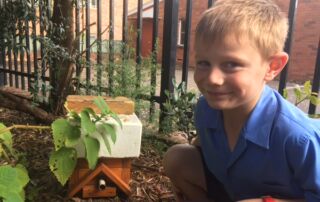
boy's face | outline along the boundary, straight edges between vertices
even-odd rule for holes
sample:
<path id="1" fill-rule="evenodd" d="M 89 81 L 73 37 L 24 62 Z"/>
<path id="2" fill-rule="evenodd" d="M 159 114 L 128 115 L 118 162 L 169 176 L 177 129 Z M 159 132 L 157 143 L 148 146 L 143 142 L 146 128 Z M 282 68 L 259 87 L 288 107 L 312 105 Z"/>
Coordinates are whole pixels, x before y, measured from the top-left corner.
<path id="1" fill-rule="evenodd" d="M 240 108 L 247 109 L 252 109 L 255 105 L 259 98 L 265 82 L 265 76 L 269 66 L 269 62 L 262 58 L 257 48 L 255 48 L 249 40 L 245 39 L 238 40 L 233 36 L 228 36 L 221 40 L 217 40 L 217 42 L 209 44 L 203 43 L 195 45 L 196 55 L 196 67 L 194 77 L 194 79 L 199 89 L 204 96 L 211 107 L 220 110 L 227 110 Z"/>

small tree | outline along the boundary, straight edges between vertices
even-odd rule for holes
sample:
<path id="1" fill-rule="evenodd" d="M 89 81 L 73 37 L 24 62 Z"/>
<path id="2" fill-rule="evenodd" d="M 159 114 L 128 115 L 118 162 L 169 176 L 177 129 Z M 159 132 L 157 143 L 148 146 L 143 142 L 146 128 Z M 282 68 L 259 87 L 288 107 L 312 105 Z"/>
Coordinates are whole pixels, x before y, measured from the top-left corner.
<path id="1" fill-rule="evenodd" d="M 68 94 L 69 88 L 74 70 L 75 63 L 74 56 L 75 45 L 74 44 L 75 37 L 74 36 L 74 23 L 73 0 L 55 0 L 53 4 L 53 14 L 51 20 L 51 25 L 49 28 L 49 37 L 53 43 L 61 50 L 62 50 L 62 54 L 58 54 L 50 60 L 50 84 L 52 88 L 50 95 L 50 99 L 51 109 L 55 114 L 61 113 L 62 108 Z"/>

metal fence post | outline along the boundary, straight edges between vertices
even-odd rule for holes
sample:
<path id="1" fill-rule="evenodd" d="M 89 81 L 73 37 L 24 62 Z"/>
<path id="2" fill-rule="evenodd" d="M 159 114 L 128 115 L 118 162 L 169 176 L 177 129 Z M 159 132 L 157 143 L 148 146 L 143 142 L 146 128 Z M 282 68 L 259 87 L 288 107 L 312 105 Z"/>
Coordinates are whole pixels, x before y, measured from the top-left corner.
<path id="1" fill-rule="evenodd" d="M 164 1 L 165 5 L 164 16 L 163 39 L 162 58 L 162 69 L 161 80 L 160 103 L 160 107 L 161 111 L 160 118 L 160 131 L 162 131 L 161 126 L 166 115 L 163 113 L 165 110 L 163 105 L 166 99 L 165 91 L 167 90 L 172 93 L 173 89 L 172 79 L 174 78 L 175 74 L 176 59 L 177 43 L 177 38 L 178 18 L 179 4 L 179 0 L 172 0 L 168 1 Z"/>
<path id="2" fill-rule="evenodd" d="M 318 49 L 316 61 L 316 64 L 314 74 L 314 78 L 312 84 L 312 92 L 317 92 L 319 94 L 320 87 L 320 40 L 319 38 Z M 315 105 L 310 102 L 309 107 L 308 113 L 311 114 L 315 114 L 316 112 L 316 105 Z M 318 94 L 318 98 L 319 96 Z"/>
<path id="3" fill-rule="evenodd" d="M 192 17 L 192 0 L 187 0 L 186 12 L 185 29 L 184 49 L 183 55 L 182 76 L 182 81 L 185 82 L 187 88 L 189 64 L 189 56 L 190 38 L 191 23 Z"/>
<path id="4" fill-rule="evenodd" d="M 4 86 L 5 85 L 4 78 L 5 74 L 3 70 L 2 72 L 3 66 L 3 62 L 1 58 L 0 61 L 0 87 Z"/>
<path id="5" fill-rule="evenodd" d="M 158 38 L 159 12 L 159 0 L 154 0 L 153 3 L 153 24 L 152 43 L 152 60 L 151 77 L 150 81 L 151 89 L 150 93 L 151 99 L 154 99 L 156 94 L 157 76 L 157 67 L 158 49 L 158 45 L 157 40 L 158 42 Z M 149 115 L 149 122 L 153 122 L 155 117 L 155 102 L 153 101 L 150 102 Z"/>
<path id="6" fill-rule="evenodd" d="M 4 82 L 5 78 L 4 80 L 5 72 L 2 70 L 4 69 L 3 65 L 3 61 L 5 57 L 2 56 L 4 56 L 3 52 L 4 54 L 4 47 L 0 47 L 0 54 L 1 52 L 0 57 L 0 87 L 4 86 L 5 84 L 5 80 Z M 0 7 L 2 6 L 0 3 Z"/>
<path id="7" fill-rule="evenodd" d="M 293 39 L 293 33 L 295 25 L 296 13 L 298 4 L 298 0 L 290 0 L 289 13 L 288 11 L 289 24 L 288 37 L 285 43 L 285 52 L 288 53 L 289 56 L 291 52 L 291 47 Z M 286 84 L 288 71 L 289 63 L 288 63 L 282 71 L 280 75 L 280 78 L 278 92 L 283 96 L 284 88 L 286 88 Z"/>

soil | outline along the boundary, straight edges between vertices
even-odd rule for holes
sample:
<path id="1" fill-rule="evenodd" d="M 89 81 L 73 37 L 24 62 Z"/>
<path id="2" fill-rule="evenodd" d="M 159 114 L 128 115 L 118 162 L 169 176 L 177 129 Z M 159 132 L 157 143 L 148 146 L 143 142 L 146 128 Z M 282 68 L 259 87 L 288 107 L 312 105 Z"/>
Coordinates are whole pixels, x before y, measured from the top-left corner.
<path id="1" fill-rule="evenodd" d="M 164 201 L 174 201 L 174 197 L 172 191 L 169 179 L 164 175 L 161 163 L 163 154 L 169 145 L 153 137 L 154 135 L 144 132 L 142 140 L 142 144 L 141 153 L 139 158 L 133 159 L 132 164 L 130 187 L 133 194 L 126 199 L 118 197 L 105 199 L 83 199 L 77 198 L 67 199 L 67 186 L 61 186 L 50 170 L 48 164 L 49 155 L 53 148 L 51 133 L 49 130 L 37 130 L 13 129 L 12 131 L 14 142 L 14 147 L 20 154 L 21 161 L 27 168 L 30 177 L 30 181 L 25 189 L 26 195 L 26 201 L 37 202 L 49 202 L 72 201 L 78 202 L 93 201 Z M 7 127 L 14 124 L 35 125 L 39 125 L 33 116 L 17 111 L 4 108 L 0 108 L 0 122 L 4 123 Z"/>

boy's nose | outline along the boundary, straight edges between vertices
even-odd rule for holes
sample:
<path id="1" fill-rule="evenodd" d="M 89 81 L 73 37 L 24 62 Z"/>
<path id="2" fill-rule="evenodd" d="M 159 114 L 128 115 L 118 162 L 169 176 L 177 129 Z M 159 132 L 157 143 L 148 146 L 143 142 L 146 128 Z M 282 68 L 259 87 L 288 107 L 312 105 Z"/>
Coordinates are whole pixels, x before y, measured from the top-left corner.
<path id="1" fill-rule="evenodd" d="M 212 67 L 210 72 L 208 76 L 208 80 L 210 84 L 217 85 L 222 85 L 224 83 L 224 79 L 225 75 L 224 74 L 221 70 L 220 68 L 214 67 Z"/>

